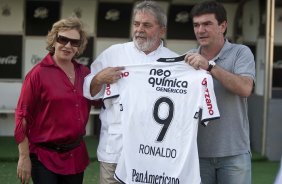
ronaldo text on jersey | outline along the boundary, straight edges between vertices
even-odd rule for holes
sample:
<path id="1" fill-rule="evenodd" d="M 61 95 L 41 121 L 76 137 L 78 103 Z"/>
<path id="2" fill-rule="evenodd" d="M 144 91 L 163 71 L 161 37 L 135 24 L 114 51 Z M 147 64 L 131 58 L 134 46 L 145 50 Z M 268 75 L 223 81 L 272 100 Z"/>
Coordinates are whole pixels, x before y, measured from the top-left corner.
<path id="1" fill-rule="evenodd" d="M 123 149 L 117 166 L 115 175 L 116 179 L 123 183 L 131 184 L 136 183 L 165 184 L 200 184 L 200 180 L 197 145 L 197 131 L 199 122 L 205 126 L 212 119 L 219 118 L 219 114 L 213 89 L 213 83 L 212 78 L 206 71 L 200 70 L 195 70 L 183 62 L 163 63 L 157 63 L 126 66 L 117 84 L 112 85 L 108 85 L 104 97 L 105 102 L 109 103 L 113 97 L 118 97 L 122 105 L 120 113 L 121 117 L 123 137 Z"/>

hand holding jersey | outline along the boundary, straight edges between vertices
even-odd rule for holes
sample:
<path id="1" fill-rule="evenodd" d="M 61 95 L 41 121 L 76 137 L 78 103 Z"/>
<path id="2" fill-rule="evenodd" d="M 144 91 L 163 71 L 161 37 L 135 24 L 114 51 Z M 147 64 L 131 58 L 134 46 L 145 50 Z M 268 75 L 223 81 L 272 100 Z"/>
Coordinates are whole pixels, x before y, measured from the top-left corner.
<path id="1" fill-rule="evenodd" d="M 186 63 L 187 63 L 193 67 L 197 70 L 201 68 L 205 70 L 208 70 L 209 66 L 209 61 L 201 55 L 197 53 L 187 53 L 186 57 L 185 58 Z"/>
<path id="2" fill-rule="evenodd" d="M 219 114 L 213 89 L 213 84 L 211 76 L 204 70 L 197 71 L 183 62 L 157 62 L 159 63 L 125 66 L 125 70 L 122 72 L 121 79 L 116 84 L 107 86 L 108 92 L 104 92 L 104 100 L 106 108 L 112 103 L 116 103 L 118 98 L 122 105 L 120 111 L 122 125 L 122 141 L 123 147 L 116 171 L 116 178 L 120 181 L 126 183 L 152 183 L 157 180 L 161 183 L 171 181 L 175 181 L 181 183 L 195 183 L 197 184 L 201 182 L 199 171 L 197 145 L 196 141 L 198 125 L 199 121 L 205 126 L 209 120 L 219 118 Z M 166 60 L 173 61 L 173 57 Z"/>
<path id="3" fill-rule="evenodd" d="M 95 79 L 95 75 L 102 70 L 108 67 L 122 66 L 136 64 L 154 63 L 160 57 L 166 58 L 171 57 L 175 57 L 178 55 L 164 46 L 162 39 L 165 34 L 167 23 L 167 18 L 166 14 L 156 2 L 152 1 L 143 1 L 135 5 L 133 12 L 132 25 L 132 37 L 133 41 L 126 43 L 113 45 L 100 54 L 91 65 L 91 74 L 86 77 L 84 83 L 84 97 L 91 99 L 101 98 L 103 93 L 111 92 L 107 82 L 100 86 L 101 81 Z M 122 148 L 122 137 L 120 125 L 121 123 L 119 115 L 121 106 L 116 99 L 107 109 L 102 108 L 100 113 L 101 125 L 101 129 L 99 143 L 97 151 L 97 156 L 100 163 L 100 184 L 111 184 L 116 183 L 113 180 L 115 166 L 119 159 Z M 108 83 L 116 81 L 115 74 Z M 172 91 L 179 91 L 179 89 L 172 89 Z M 141 99 L 137 96 L 134 100 Z M 136 86 L 139 81 L 135 82 Z M 142 101 L 138 101 L 142 104 Z M 106 169 L 110 167 L 112 169 Z M 139 91 L 135 92 L 138 94 Z"/>
<path id="4" fill-rule="evenodd" d="M 94 78 L 95 79 L 96 79 L 98 84 L 111 84 L 117 82 L 118 78 L 119 80 L 121 75 L 121 70 L 125 69 L 123 68 L 125 67 L 108 67 L 104 69 L 97 74 Z"/>
<path id="5" fill-rule="evenodd" d="M 217 96 L 217 104 L 221 114 L 220 119 L 216 120 L 209 126 L 204 128 L 200 126 L 198 130 L 198 145 L 200 165 L 200 170 L 202 182 L 206 184 L 217 183 L 231 184 L 238 183 L 251 184 L 251 164 L 249 126 L 247 97 L 251 95 L 254 83 L 255 75 L 255 66 L 254 57 L 250 49 L 246 46 L 241 44 L 231 43 L 225 37 L 227 30 L 227 15 L 225 7 L 220 3 L 216 1 L 205 1 L 197 3 L 191 10 L 190 14 L 193 24 L 194 33 L 199 46 L 197 49 L 192 49 L 198 53 L 186 58 L 187 62 L 194 67 L 199 67 L 210 72 L 213 78 L 215 92 Z"/>

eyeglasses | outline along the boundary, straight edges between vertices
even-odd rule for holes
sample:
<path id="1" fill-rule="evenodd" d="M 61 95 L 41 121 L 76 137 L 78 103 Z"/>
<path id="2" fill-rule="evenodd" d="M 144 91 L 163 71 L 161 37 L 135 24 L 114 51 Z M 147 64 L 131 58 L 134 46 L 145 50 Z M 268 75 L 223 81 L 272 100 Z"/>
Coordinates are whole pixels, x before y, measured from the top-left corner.
<path id="1" fill-rule="evenodd" d="M 79 39 L 71 39 L 67 37 L 59 35 L 58 34 L 56 41 L 61 44 L 63 45 L 67 45 L 70 41 L 71 46 L 75 47 L 79 47 L 81 44 L 81 40 Z"/>

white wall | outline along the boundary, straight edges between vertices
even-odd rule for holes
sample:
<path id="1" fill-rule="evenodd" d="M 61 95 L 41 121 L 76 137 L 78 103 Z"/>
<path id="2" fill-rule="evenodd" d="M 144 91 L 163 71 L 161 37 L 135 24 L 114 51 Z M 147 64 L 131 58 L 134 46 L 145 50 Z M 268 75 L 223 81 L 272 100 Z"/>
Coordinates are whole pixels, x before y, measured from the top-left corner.
<path id="1" fill-rule="evenodd" d="M 20 91 L 22 84 L 21 82 L 0 82 L 0 112 L 6 110 L 11 110 L 15 109 L 19 95 L 20 95 Z"/>
<path id="2" fill-rule="evenodd" d="M 2 16 L 0 16 L 0 33 L 17 34 L 21 34 L 23 31 L 24 10 L 23 7 L 24 5 L 24 1 L 22 0 L 1 0 L 0 3 L 1 10 Z"/>
<path id="3" fill-rule="evenodd" d="M 170 49 L 174 51 L 179 54 L 183 54 L 187 52 L 188 50 L 192 49 L 197 48 L 197 42 L 193 40 L 167 40 L 166 42 L 166 46 Z"/>
<path id="4" fill-rule="evenodd" d="M 13 135 L 14 125 L 14 111 L 16 107 L 17 101 L 19 97 L 22 84 L 19 82 L 11 83 L 5 82 L 0 82 L 0 136 L 9 136 Z"/>

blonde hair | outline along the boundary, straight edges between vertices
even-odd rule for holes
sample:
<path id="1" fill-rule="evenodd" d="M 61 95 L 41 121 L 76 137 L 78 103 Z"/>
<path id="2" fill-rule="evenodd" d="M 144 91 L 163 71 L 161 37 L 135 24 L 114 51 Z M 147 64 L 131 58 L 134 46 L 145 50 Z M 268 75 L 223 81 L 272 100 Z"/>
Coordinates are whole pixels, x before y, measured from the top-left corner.
<path id="1" fill-rule="evenodd" d="M 84 51 L 86 47 L 88 41 L 87 38 L 87 33 L 84 27 L 83 23 L 79 18 L 75 17 L 70 17 L 68 18 L 59 20 L 53 24 L 51 31 L 48 32 L 47 39 L 47 45 L 46 49 L 51 53 L 53 54 L 55 51 L 54 44 L 58 35 L 58 32 L 63 31 L 70 30 L 74 29 L 78 31 L 80 35 L 81 44 L 78 48 L 78 54 L 77 52 L 75 56 L 77 56 L 81 55 Z"/>

